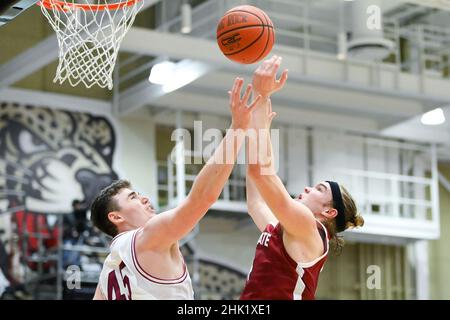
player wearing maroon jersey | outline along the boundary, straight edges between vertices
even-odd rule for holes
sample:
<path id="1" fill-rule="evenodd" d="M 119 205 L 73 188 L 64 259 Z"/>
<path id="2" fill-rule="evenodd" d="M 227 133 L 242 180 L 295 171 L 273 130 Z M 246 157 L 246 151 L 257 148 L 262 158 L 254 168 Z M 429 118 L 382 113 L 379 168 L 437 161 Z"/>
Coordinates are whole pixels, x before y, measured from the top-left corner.
<path id="1" fill-rule="evenodd" d="M 334 239 L 337 247 L 342 244 L 336 236 L 336 232 L 341 232 L 350 227 L 362 226 L 364 222 L 357 209 L 352 197 L 344 187 L 333 181 L 323 181 L 312 187 L 306 187 L 303 193 L 293 200 L 274 171 L 270 136 L 266 135 L 270 152 L 258 152 L 258 164 L 247 164 L 247 202 L 249 214 L 262 233 L 258 241 L 254 260 L 241 299 L 314 299 L 318 281 L 319 274 L 323 267 L 329 251 L 329 240 Z M 287 69 L 283 72 L 280 80 L 276 80 L 276 74 L 281 62 L 281 57 L 275 56 L 261 64 L 254 74 L 253 81 L 253 89 L 263 97 L 252 116 L 252 126 L 256 129 L 269 131 L 272 119 L 276 115 L 271 108 L 270 95 L 284 87 L 287 77 Z"/>

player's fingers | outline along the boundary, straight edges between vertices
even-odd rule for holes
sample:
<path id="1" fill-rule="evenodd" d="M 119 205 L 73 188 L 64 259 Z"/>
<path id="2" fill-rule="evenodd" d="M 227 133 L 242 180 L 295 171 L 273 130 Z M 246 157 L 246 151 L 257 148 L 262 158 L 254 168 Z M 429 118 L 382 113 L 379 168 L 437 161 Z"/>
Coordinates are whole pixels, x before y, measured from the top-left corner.
<path id="1" fill-rule="evenodd" d="M 285 69 L 282 74 L 279 80 L 277 80 L 277 89 L 281 89 L 284 85 L 288 77 L 288 69 Z"/>
<path id="2" fill-rule="evenodd" d="M 231 93 L 233 96 L 236 90 L 237 84 L 239 79 L 240 78 L 236 77 L 233 83 L 233 85 L 231 89 Z"/>
<path id="3" fill-rule="evenodd" d="M 234 93 L 233 92 L 235 101 L 240 101 L 240 96 L 243 83 L 243 79 L 239 78 L 238 79 L 236 85 L 236 87 Z"/>
<path id="4" fill-rule="evenodd" d="M 262 70 L 265 70 L 266 69 L 268 64 L 269 64 L 269 60 L 266 60 L 262 62 L 260 66 L 261 71 Z"/>
<path id="5" fill-rule="evenodd" d="M 261 95 L 258 95 L 247 109 L 248 112 L 254 111 L 253 110 L 257 104 L 258 104 L 262 97 Z"/>
<path id="6" fill-rule="evenodd" d="M 277 56 L 275 55 L 273 56 L 269 59 L 264 62 L 264 71 L 269 71 L 272 65 L 277 58 Z"/>
<path id="7" fill-rule="evenodd" d="M 243 98 L 242 102 L 245 106 L 246 105 L 251 93 L 252 87 L 252 85 L 250 84 L 248 84 L 244 95 Z"/>
<path id="8" fill-rule="evenodd" d="M 262 63 L 261 63 L 257 68 L 255 72 L 255 74 L 260 73 L 264 70 L 265 66 L 265 64 L 264 64 L 265 62 Z"/>
<path id="9" fill-rule="evenodd" d="M 276 112 L 272 112 L 269 116 L 269 121 L 272 122 L 272 121 L 277 115 L 277 113 Z"/>
<path id="10" fill-rule="evenodd" d="M 277 59 L 273 61 L 273 62 L 268 72 L 270 72 L 270 76 L 275 77 L 277 73 L 282 61 L 282 57 L 277 57 Z"/>

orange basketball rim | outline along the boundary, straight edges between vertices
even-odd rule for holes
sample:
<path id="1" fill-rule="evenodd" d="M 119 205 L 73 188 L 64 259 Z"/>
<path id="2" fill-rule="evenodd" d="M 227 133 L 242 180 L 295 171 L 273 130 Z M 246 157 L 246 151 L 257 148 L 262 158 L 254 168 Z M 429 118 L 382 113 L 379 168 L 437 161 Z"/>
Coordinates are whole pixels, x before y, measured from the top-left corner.
<path id="1" fill-rule="evenodd" d="M 85 3 L 87 4 L 80 3 L 70 2 L 62 0 L 42 0 L 37 3 L 42 6 L 48 9 L 57 9 L 61 11 L 69 10 L 67 9 L 72 8 L 76 8 L 86 10 L 115 10 L 134 5 L 141 0 L 132 0 L 122 1 L 114 3 L 108 4 L 93 4 Z"/>

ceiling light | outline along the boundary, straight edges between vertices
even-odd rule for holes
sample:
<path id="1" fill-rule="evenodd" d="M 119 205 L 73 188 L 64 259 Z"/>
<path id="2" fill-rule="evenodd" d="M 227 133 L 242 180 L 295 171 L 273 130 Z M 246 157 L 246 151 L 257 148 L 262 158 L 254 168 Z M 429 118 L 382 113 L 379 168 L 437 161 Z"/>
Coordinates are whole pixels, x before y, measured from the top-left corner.
<path id="1" fill-rule="evenodd" d="M 445 117 L 442 109 L 440 108 L 436 108 L 436 109 L 429 111 L 422 115 L 421 120 L 422 124 L 427 125 L 439 125 L 445 122 Z"/>
<path id="2" fill-rule="evenodd" d="M 169 83 L 174 76 L 175 75 L 176 65 L 175 63 L 168 61 L 164 61 L 153 66 L 150 73 L 149 80 L 151 83 L 163 85 Z"/>

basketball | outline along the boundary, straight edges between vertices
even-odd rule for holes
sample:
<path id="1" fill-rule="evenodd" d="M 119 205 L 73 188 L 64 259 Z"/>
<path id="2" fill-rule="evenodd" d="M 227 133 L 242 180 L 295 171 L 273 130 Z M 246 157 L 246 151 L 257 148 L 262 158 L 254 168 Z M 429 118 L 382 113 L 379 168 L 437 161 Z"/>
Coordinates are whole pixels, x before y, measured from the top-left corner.
<path id="1" fill-rule="evenodd" d="M 217 30 L 217 42 L 220 49 L 225 56 L 232 61 L 244 64 L 250 64 L 258 62 L 269 54 L 273 46 L 275 39 L 275 30 L 272 22 L 266 13 L 262 10 L 256 7 L 248 5 L 241 5 L 233 8 L 225 13 L 218 23 Z"/>

